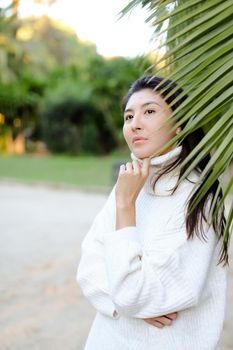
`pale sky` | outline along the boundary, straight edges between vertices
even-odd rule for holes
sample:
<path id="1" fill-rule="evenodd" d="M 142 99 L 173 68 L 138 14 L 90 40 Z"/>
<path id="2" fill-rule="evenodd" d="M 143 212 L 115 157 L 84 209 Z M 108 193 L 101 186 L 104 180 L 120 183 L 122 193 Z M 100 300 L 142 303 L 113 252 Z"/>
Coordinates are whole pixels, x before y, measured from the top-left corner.
<path id="1" fill-rule="evenodd" d="M 146 11 L 139 8 L 135 10 L 129 15 L 117 21 L 117 16 L 121 9 L 128 4 L 128 0 L 57 0 L 53 5 L 49 7 L 45 5 L 41 6 L 35 4 L 33 0 L 21 0 L 20 11 L 20 16 L 28 16 L 32 15 L 37 16 L 45 14 L 62 22 L 74 29 L 80 39 L 91 41 L 96 44 L 98 52 L 103 55 L 108 57 L 115 56 L 136 56 L 151 51 L 155 45 L 151 41 L 153 31 L 150 25 L 144 22 L 147 16 Z"/>

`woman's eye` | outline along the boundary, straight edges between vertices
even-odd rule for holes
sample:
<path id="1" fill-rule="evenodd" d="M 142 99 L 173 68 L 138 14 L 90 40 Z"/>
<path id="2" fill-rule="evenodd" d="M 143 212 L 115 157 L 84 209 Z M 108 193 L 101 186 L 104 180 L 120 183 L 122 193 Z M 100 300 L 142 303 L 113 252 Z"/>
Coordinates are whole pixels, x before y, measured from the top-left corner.
<path id="1" fill-rule="evenodd" d="M 132 119 L 134 117 L 131 115 L 126 115 L 125 118 L 126 121 Z"/>
<path id="2" fill-rule="evenodd" d="M 151 114 L 155 113 L 155 110 L 149 109 L 147 111 L 146 109 L 146 114 Z"/>

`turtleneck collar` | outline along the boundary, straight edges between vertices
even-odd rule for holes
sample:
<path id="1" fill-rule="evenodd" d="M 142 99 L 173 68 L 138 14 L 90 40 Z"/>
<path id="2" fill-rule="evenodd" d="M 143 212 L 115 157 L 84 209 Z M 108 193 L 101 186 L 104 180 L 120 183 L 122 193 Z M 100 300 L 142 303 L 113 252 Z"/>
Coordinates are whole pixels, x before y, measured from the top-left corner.
<path id="1" fill-rule="evenodd" d="M 153 184 L 160 170 L 166 165 L 166 166 L 175 160 L 179 155 L 182 149 L 182 146 L 176 146 L 171 150 L 164 154 L 157 156 L 151 158 L 150 162 L 149 175 L 144 185 L 143 190 L 148 193 L 153 195 L 162 196 L 169 196 L 171 193 L 171 191 L 176 184 L 179 175 L 179 171 L 178 167 L 177 167 L 168 173 L 161 176 L 155 185 L 155 189 L 153 191 Z M 142 163 L 142 160 L 138 158 L 131 152 L 131 160 L 137 160 Z"/>

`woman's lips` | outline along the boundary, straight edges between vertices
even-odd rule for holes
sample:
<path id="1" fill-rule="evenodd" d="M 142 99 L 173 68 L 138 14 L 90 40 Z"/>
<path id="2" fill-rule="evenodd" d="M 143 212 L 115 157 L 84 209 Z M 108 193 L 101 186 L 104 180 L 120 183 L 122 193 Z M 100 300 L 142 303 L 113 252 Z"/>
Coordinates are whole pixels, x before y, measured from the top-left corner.
<path id="1" fill-rule="evenodd" d="M 133 140 L 134 145 L 135 144 L 139 144 L 144 142 L 148 139 L 141 137 L 134 137 Z"/>

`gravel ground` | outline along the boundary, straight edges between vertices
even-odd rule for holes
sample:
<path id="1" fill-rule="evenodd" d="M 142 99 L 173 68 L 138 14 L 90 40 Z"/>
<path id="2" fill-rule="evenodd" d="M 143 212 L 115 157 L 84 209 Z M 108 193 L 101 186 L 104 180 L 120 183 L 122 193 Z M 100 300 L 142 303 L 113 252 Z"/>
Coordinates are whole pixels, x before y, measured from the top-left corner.
<path id="1" fill-rule="evenodd" d="M 0 227 L 0 338 L 0 350 L 82 350 L 95 312 L 84 297 L 75 280 L 77 266 L 80 256 L 80 244 L 94 217 L 106 200 L 106 194 L 97 194 L 81 192 L 76 190 L 61 189 L 32 185 L 2 182 L 0 186 L 0 210 L 1 214 Z M 233 294 L 233 251 L 231 257 L 231 267 L 229 271 L 228 296 L 228 304 L 224 329 L 218 350 L 228 350 L 233 349 L 233 320 L 232 316 Z"/>

